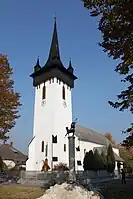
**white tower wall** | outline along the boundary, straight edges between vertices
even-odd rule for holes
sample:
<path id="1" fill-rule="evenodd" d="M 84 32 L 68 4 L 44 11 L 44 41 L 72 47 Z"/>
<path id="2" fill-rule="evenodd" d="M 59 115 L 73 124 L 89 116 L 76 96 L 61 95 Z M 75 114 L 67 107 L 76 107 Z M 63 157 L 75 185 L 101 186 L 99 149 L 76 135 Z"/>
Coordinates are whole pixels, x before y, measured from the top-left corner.
<path id="1" fill-rule="evenodd" d="M 40 171 L 42 167 L 43 161 L 46 157 L 46 144 L 48 144 L 48 152 L 47 157 L 49 166 L 51 167 L 55 164 L 59 163 L 60 162 L 67 163 L 68 165 L 68 142 L 67 138 L 64 138 L 66 133 L 66 126 L 70 127 L 70 125 L 72 121 L 72 114 L 71 89 L 67 85 L 60 81 L 55 78 L 52 79 L 45 82 L 46 92 L 46 99 L 42 100 L 42 96 L 44 83 L 37 87 L 35 87 L 35 99 L 34 112 L 33 135 L 33 139 L 29 145 L 29 158 L 27 161 L 26 166 L 26 170 L 32 170 Z M 52 143 L 52 135 L 56 136 L 57 134 L 57 143 Z M 64 85 L 65 89 L 65 100 L 63 100 L 62 95 L 62 90 Z M 44 142 L 44 152 L 41 151 L 42 143 L 43 140 Z M 59 161 L 52 161 L 52 157 L 57 157 Z M 66 151 L 64 151 L 64 144 L 66 144 Z"/>

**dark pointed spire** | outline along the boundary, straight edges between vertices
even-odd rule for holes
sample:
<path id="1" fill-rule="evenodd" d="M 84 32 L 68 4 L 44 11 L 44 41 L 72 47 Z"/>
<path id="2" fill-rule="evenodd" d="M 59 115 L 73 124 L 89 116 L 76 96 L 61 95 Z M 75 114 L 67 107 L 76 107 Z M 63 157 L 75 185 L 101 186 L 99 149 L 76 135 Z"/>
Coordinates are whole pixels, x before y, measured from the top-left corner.
<path id="1" fill-rule="evenodd" d="M 34 72 L 36 72 L 41 69 L 40 63 L 39 56 L 38 56 L 36 64 L 34 67 Z"/>
<path id="2" fill-rule="evenodd" d="M 69 63 L 69 67 L 72 67 L 72 62 L 70 57 Z"/>
<path id="3" fill-rule="evenodd" d="M 52 40 L 50 51 L 49 56 L 49 60 L 60 59 L 59 46 L 58 41 L 57 28 L 56 21 L 56 17 L 54 17 L 54 28 Z"/>
<path id="4" fill-rule="evenodd" d="M 36 65 L 39 66 L 40 66 L 40 63 L 39 56 L 38 56 Z"/>
<path id="5" fill-rule="evenodd" d="M 71 58 L 70 57 L 69 66 L 67 70 L 71 73 L 75 72 L 74 71 L 74 70 L 72 66 Z"/>

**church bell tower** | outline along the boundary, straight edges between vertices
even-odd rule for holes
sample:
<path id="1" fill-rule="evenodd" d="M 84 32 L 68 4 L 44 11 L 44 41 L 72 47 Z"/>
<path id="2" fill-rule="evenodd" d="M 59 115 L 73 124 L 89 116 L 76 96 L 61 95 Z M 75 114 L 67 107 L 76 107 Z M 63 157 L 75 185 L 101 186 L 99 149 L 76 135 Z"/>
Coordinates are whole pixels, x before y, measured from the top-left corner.
<path id="1" fill-rule="evenodd" d="M 55 164 L 57 164 L 60 162 L 68 164 L 68 141 L 65 137 L 66 131 L 66 127 L 69 127 L 72 121 L 72 109 L 71 92 L 74 87 L 74 80 L 78 79 L 74 74 L 74 72 L 71 61 L 70 62 L 68 67 L 66 68 L 61 61 L 58 40 L 56 18 L 54 24 L 54 28 L 50 50 L 48 58 L 44 66 L 40 66 L 39 59 L 38 57 L 37 62 L 34 68 L 34 72 L 30 75 L 33 79 L 33 85 L 35 89 L 34 117 L 33 128 L 33 137 L 29 145 L 29 152 L 28 159 L 26 163 L 26 171 L 41 171 L 44 159 L 47 159 L 48 164 L 51 170 Z"/>

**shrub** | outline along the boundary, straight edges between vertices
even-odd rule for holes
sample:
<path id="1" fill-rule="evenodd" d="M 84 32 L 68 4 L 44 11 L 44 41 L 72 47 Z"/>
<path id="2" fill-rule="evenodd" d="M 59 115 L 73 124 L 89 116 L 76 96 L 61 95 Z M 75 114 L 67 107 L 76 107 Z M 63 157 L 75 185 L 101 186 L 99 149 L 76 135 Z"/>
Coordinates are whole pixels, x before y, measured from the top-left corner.
<path id="1" fill-rule="evenodd" d="M 101 155 L 103 162 L 104 168 L 106 171 L 107 167 L 107 156 L 106 156 L 104 151 L 102 151 Z"/>
<path id="2" fill-rule="evenodd" d="M 95 170 L 95 166 L 94 155 L 92 150 L 88 151 L 90 152 L 86 152 L 83 162 L 83 166 L 84 170 Z"/>
<path id="3" fill-rule="evenodd" d="M 97 170 L 95 171 L 99 170 L 103 170 L 104 168 L 104 164 L 102 156 L 100 155 L 97 149 L 94 151 L 94 162 L 95 162 L 94 166 L 94 170 Z"/>
<path id="4" fill-rule="evenodd" d="M 4 167 L 3 161 L 1 155 L 0 157 L 0 172 L 4 171 L 3 170 L 3 165 Z"/>
<path id="5" fill-rule="evenodd" d="M 115 159 L 113 150 L 111 144 L 108 146 L 107 155 L 107 170 L 109 173 L 113 173 L 113 172 L 115 168 Z"/>
<path id="6" fill-rule="evenodd" d="M 56 171 L 65 171 L 69 170 L 67 166 L 68 165 L 64 163 L 60 163 L 55 165 L 54 166 L 53 170 Z"/>

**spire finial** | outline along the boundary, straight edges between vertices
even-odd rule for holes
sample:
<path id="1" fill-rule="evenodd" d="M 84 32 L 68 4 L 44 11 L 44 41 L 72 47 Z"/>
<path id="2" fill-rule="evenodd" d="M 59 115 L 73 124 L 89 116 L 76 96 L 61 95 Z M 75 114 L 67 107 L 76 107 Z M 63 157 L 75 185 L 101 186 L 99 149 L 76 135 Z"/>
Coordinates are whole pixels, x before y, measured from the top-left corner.
<path id="1" fill-rule="evenodd" d="M 54 22 L 56 22 L 56 13 L 55 11 L 54 18 Z"/>
<path id="2" fill-rule="evenodd" d="M 54 17 L 54 23 L 56 23 L 56 14 Z"/>
<path id="3" fill-rule="evenodd" d="M 69 67 L 72 67 L 72 63 L 71 58 L 70 56 L 69 63 Z"/>
<path id="4" fill-rule="evenodd" d="M 39 66 L 40 65 L 39 61 L 40 63 L 39 55 L 37 58 L 37 63 L 35 64 Z"/>
<path id="5" fill-rule="evenodd" d="M 51 45 L 49 56 L 49 60 L 58 59 L 60 59 L 59 47 L 58 42 L 57 28 L 56 21 L 56 17 L 54 17 L 54 28 L 52 40 Z"/>

